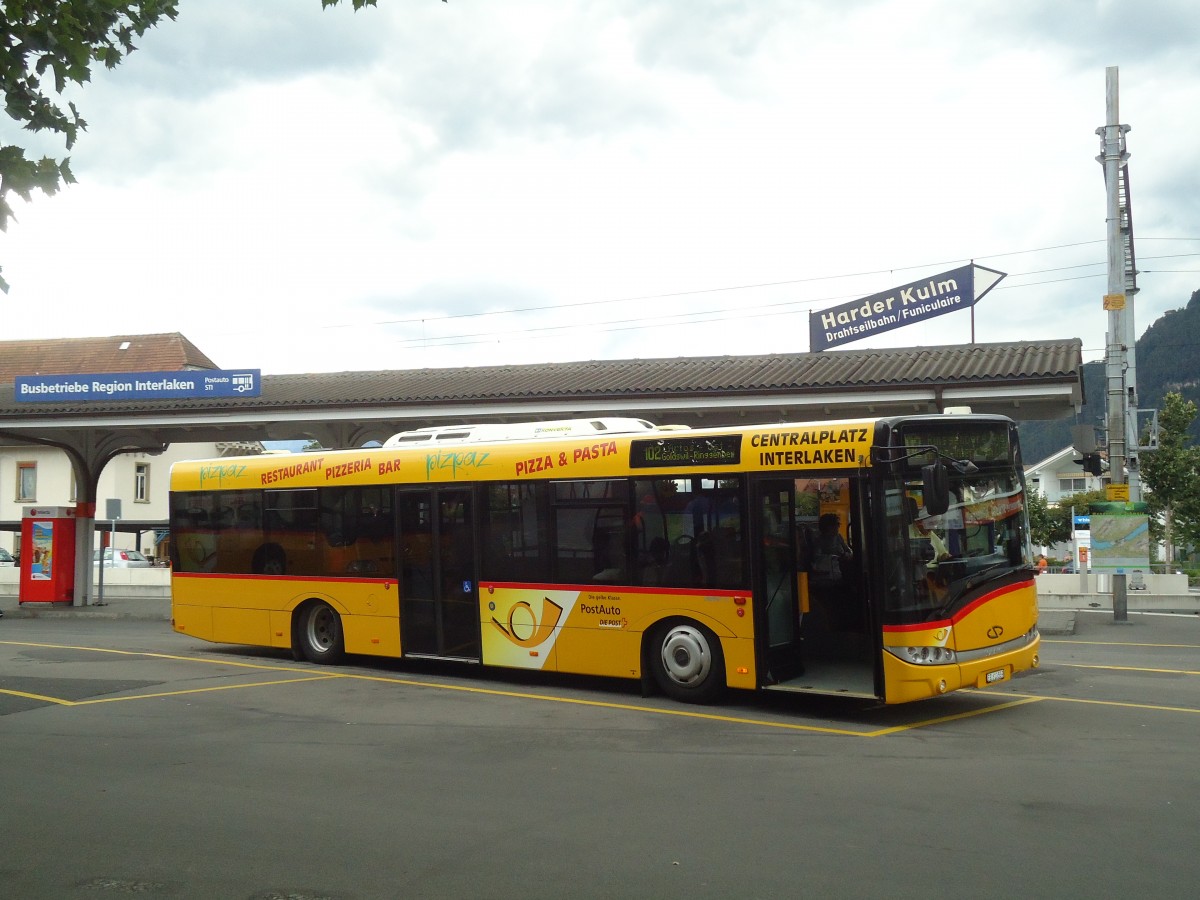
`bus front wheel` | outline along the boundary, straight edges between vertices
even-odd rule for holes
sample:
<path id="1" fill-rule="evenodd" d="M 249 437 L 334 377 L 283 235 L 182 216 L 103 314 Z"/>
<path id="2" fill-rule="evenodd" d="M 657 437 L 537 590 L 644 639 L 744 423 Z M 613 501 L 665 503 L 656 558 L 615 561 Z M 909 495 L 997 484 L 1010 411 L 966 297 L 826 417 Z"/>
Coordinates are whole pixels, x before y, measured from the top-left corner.
<path id="1" fill-rule="evenodd" d="M 711 631 L 703 626 L 687 620 L 673 620 L 657 629 L 650 648 L 650 664 L 655 680 L 662 691 L 672 698 L 684 702 L 701 703 L 710 701 L 724 686 L 724 664 L 719 641 Z"/>
<path id="2" fill-rule="evenodd" d="M 344 655 L 344 638 L 340 616 L 334 609 L 324 602 L 314 601 L 305 607 L 300 614 L 297 632 L 297 636 L 304 658 L 315 664 L 333 664 L 341 661 Z"/>

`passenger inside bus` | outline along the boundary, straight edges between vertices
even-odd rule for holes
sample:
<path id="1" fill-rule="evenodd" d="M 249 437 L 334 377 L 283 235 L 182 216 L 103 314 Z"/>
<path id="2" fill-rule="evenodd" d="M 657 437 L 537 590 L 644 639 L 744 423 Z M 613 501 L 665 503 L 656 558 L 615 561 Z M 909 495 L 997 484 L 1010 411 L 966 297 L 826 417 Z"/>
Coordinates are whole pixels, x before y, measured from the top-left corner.
<path id="1" fill-rule="evenodd" d="M 643 582 L 648 585 L 662 585 L 667 584 L 667 571 L 670 560 L 670 544 L 664 537 L 654 537 L 649 543 L 642 566 Z"/>
<path id="2" fill-rule="evenodd" d="M 593 536 L 594 556 L 594 566 L 597 570 L 591 580 L 598 583 L 615 584 L 627 580 L 625 565 L 626 550 L 623 545 L 624 537 L 623 531 L 598 528 Z"/>
<path id="3" fill-rule="evenodd" d="M 854 630 L 859 620 L 856 599 L 849 595 L 847 574 L 849 566 L 853 559 L 853 553 L 842 534 L 840 517 L 837 513 L 829 512 L 819 516 L 817 532 L 809 540 L 809 584 L 813 596 L 831 626 L 837 630 Z"/>

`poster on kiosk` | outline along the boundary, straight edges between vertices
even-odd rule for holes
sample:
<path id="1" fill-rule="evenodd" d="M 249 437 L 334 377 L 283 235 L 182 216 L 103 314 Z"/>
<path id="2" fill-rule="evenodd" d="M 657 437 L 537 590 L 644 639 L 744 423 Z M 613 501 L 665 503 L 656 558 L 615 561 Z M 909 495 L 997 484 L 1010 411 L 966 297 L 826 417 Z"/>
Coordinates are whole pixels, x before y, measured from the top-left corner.
<path id="1" fill-rule="evenodd" d="M 76 512 L 73 507 L 24 507 L 21 534 L 19 604 L 73 604 L 75 571 L 75 558 Z"/>

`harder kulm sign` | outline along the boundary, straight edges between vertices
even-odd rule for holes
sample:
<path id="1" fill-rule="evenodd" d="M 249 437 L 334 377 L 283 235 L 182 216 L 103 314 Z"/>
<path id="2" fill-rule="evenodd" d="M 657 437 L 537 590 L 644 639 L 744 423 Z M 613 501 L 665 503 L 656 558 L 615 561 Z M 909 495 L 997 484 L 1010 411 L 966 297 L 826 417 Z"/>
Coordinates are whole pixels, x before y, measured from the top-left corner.
<path id="1" fill-rule="evenodd" d="M 972 264 L 903 285 L 809 315 L 811 351 L 819 351 L 971 307 L 1004 278 L 1007 274 Z"/>
<path id="2" fill-rule="evenodd" d="M 197 370 L 69 375 L 18 376 L 14 383 L 15 402 L 37 403 L 189 399 L 225 397 L 259 397 L 261 392 L 261 372 L 257 369 L 235 370 Z"/>

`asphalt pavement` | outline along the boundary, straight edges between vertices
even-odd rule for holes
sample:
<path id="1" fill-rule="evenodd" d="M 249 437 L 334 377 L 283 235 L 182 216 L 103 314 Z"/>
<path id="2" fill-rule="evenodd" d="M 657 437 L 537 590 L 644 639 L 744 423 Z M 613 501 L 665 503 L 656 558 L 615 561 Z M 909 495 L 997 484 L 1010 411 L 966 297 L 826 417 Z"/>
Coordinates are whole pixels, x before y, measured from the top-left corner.
<path id="1" fill-rule="evenodd" d="M 1193 897 L 1200 878 L 1200 782 L 1194 751 L 1200 743 L 1200 618 L 1133 614 L 1122 626 L 1101 612 L 1076 612 L 1069 633 L 1045 636 L 1041 668 L 1000 685 L 897 707 L 827 698 L 737 692 L 703 708 L 640 695 L 636 683 L 403 661 L 356 659 L 335 668 L 296 663 L 286 651 L 213 645 L 173 633 L 158 611 L 113 600 L 111 608 L 16 612 L 0 624 L 0 808 L 4 810 L 0 895 L 24 900 L 105 897 L 373 900 L 377 898 L 834 898 Z"/>
<path id="2" fill-rule="evenodd" d="M 5 617 L 20 618 L 56 618 L 87 617 L 101 619 L 129 619 L 159 621 L 168 621 L 171 617 L 169 597 L 157 598 L 106 596 L 103 603 L 85 606 L 77 606 L 54 604 L 21 604 L 16 596 L 0 596 L 0 611 Z"/>

